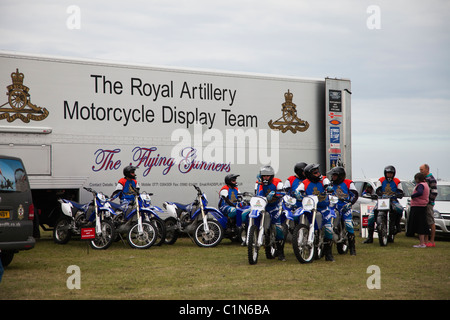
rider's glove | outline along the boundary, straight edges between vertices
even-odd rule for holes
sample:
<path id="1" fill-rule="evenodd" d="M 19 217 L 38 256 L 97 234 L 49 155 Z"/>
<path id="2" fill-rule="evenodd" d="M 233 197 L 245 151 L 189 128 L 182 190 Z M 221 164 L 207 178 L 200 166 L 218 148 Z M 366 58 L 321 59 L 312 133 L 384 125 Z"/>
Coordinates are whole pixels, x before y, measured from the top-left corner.
<path id="1" fill-rule="evenodd" d="M 351 210 L 352 205 L 350 204 L 352 203 L 346 203 L 342 208 L 342 212 L 344 212 L 344 213 L 350 210 Z"/>
<path id="2" fill-rule="evenodd" d="M 268 197 L 266 197 L 268 201 L 271 201 L 274 195 L 275 195 L 275 191 L 271 191 L 267 196 Z"/>

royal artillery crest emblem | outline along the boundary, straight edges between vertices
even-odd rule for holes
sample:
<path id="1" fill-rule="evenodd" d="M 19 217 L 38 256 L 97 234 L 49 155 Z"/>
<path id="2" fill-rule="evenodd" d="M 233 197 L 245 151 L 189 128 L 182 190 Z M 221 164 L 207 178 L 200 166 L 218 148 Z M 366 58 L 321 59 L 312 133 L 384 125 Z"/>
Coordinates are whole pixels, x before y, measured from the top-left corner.
<path id="1" fill-rule="evenodd" d="M 12 84 L 7 87 L 7 91 L 8 101 L 0 106 L 0 120 L 5 119 L 9 122 L 12 122 L 20 118 L 23 122 L 28 123 L 32 120 L 36 121 L 40 121 L 46 118 L 49 113 L 47 109 L 36 106 L 30 100 L 29 88 L 23 84 L 24 74 L 20 73 L 18 69 L 11 74 Z"/>
<path id="2" fill-rule="evenodd" d="M 285 98 L 285 101 L 282 105 L 282 117 L 274 121 L 270 120 L 268 123 L 269 127 L 274 130 L 280 130 L 283 134 L 289 130 L 294 133 L 306 131 L 309 127 L 309 123 L 299 118 L 297 115 L 296 105 L 292 102 L 293 98 L 293 94 L 288 91 L 284 94 Z"/>

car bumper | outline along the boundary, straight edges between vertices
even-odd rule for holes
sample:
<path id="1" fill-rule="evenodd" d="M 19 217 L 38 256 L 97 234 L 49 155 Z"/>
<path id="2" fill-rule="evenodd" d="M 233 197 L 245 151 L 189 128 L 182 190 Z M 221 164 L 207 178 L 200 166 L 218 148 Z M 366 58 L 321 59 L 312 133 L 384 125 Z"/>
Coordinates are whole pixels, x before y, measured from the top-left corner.
<path id="1" fill-rule="evenodd" d="M 23 250 L 29 250 L 35 247 L 36 242 L 34 238 L 30 236 L 26 241 L 3 242 L 0 242 L 0 250 L 10 251 Z"/>
<path id="2" fill-rule="evenodd" d="M 436 234 L 446 234 L 450 235 L 450 219 L 445 219 L 435 218 Z"/>

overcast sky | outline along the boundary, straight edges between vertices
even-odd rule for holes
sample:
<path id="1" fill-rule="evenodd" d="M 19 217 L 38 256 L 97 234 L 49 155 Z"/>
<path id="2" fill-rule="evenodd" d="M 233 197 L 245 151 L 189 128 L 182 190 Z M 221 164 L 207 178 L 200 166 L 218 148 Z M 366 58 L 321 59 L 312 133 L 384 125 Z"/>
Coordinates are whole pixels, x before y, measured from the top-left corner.
<path id="1" fill-rule="evenodd" d="M 214 0 L 84 1 L 1 0 L 0 5 L 0 50 L 71 57 L 108 60 L 155 65 L 274 74 L 313 78 L 338 77 L 352 80 L 352 144 L 353 178 L 365 176 L 376 178 L 382 176 L 385 165 L 392 164 L 397 167 L 397 177 L 411 180 L 422 163 L 429 163 L 434 176 L 450 181 L 450 18 L 450 0 L 381 1 L 351 0 L 260 0 L 256 1 Z"/>

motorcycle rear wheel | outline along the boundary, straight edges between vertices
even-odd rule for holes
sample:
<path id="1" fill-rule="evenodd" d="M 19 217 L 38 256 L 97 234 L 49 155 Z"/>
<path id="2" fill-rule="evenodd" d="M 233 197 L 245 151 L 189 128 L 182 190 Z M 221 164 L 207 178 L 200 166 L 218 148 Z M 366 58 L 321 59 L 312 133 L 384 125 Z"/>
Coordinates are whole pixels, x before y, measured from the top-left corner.
<path id="1" fill-rule="evenodd" d="M 309 227 L 302 224 L 298 224 L 294 229 L 292 239 L 292 244 L 294 253 L 297 259 L 301 263 L 309 263 L 313 261 L 315 249 L 307 243 L 308 241 Z"/>
<path id="2" fill-rule="evenodd" d="M 247 247 L 248 249 L 248 260 L 250 265 L 252 265 L 256 264 L 258 260 L 259 248 L 260 248 L 257 244 L 258 235 L 259 227 L 255 225 L 252 225 L 249 230 Z"/>
<path id="3" fill-rule="evenodd" d="M 208 220 L 207 223 L 208 223 L 209 233 L 206 232 L 204 228 L 204 223 L 202 222 L 197 226 L 194 232 L 194 241 L 198 246 L 203 247 L 214 247 L 218 245 L 221 241 L 224 235 L 223 228 L 214 220 Z"/>
<path id="4" fill-rule="evenodd" d="M 164 243 L 170 245 L 174 244 L 177 240 L 178 236 L 177 226 L 177 222 L 176 219 L 172 218 L 168 218 L 164 220 L 165 228 L 165 232 L 166 230 L 165 236 Z"/>
<path id="5" fill-rule="evenodd" d="M 165 222 L 160 218 L 152 217 L 151 220 L 151 222 L 156 229 L 157 233 L 157 239 L 154 245 L 157 246 L 161 246 L 165 241 L 166 233 L 166 229 Z"/>
<path id="6" fill-rule="evenodd" d="M 53 230 L 53 238 L 55 243 L 60 244 L 65 244 L 69 242 L 71 238 L 72 234 L 71 230 L 70 229 L 70 222 L 68 218 L 62 217 L 56 224 Z"/>
<path id="7" fill-rule="evenodd" d="M 138 223 L 134 222 L 128 233 L 128 241 L 129 245 L 133 248 L 142 249 L 147 249 L 151 247 L 155 243 L 157 236 L 157 232 L 151 223 L 147 222 L 142 222 L 143 232 L 142 234 L 139 234 L 138 229 Z"/>

